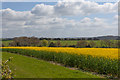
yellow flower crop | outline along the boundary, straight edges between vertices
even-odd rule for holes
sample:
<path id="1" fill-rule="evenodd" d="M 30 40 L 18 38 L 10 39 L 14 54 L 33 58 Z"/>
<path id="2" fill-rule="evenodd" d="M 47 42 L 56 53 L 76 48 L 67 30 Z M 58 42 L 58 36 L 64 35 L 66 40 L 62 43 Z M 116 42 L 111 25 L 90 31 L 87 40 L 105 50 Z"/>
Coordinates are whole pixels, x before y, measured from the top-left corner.
<path id="1" fill-rule="evenodd" d="M 91 55 L 97 57 L 95 56 L 100 57 L 104 57 L 114 59 L 118 59 L 118 48 L 71 48 L 65 47 L 67 48 L 63 47 L 2 47 L 5 48 L 12 48 L 23 49 L 38 50 L 48 51 L 59 52 L 63 52 L 71 54 L 78 54 L 78 55 L 82 54 L 87 55 Z"/>

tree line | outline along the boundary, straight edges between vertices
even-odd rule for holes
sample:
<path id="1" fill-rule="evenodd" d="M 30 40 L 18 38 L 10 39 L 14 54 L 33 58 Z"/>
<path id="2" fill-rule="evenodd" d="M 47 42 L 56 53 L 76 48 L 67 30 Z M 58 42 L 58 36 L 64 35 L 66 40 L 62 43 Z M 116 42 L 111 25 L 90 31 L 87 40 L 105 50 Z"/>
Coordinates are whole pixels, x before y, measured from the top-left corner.
<path id="1" fill-rule="evenodd" d="M 100 40 L 96 37 L 88 38 L 44 38 L 42 37 L 37 39 L 42 40 Z M 13 40 L 15 39 L 13 38 L 6 38 L 2 39 L 2 41 Z"/>
<path id="2" fill-rule="evenodd" d="M 96 40 L 90 40 L 92 39 L 86 40 L 82 40 L 84 39 L 77 41 L 77 43 L 73 45 L 67 44 L 67 43 L 63 45 L 62 43 L 61 45 L 61 39 L 56 41 L 57 42 L 53 42 L 52 40 L 41 39 L 41 41 L 39 38 L 35 37 L 16 37 L 12 39 L 14 40 L 8 44 L 10 45 L 8 46 L 30 46 L 45 47 L 68 47 L 83 48 L 118 48 L 120 43 L 118 41 L 104 40 L 99 40 L 99 45 L 98 47 L 97 42 L 94 41 Z M 4 44 L 0 45 L 4 47 Z"/>

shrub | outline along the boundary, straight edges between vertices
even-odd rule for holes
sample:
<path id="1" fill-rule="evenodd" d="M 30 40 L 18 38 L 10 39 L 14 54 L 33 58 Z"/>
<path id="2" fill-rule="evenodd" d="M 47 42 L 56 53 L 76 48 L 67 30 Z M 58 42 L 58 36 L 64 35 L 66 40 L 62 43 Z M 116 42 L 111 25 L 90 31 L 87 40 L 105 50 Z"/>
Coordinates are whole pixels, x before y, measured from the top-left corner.
<path id="1" fill-rule="evenodd" d="M 83 40 L 79 41 L 78 41 L 76 45 L 77 48 L 85 48 L 87 45 L 87 41 Z"/>
<path id="2" fill-rule="evenodd" d="M 53 42 L 52 41 L 49 45 L 49 47 L 56 47 L 56 44 Z"/>

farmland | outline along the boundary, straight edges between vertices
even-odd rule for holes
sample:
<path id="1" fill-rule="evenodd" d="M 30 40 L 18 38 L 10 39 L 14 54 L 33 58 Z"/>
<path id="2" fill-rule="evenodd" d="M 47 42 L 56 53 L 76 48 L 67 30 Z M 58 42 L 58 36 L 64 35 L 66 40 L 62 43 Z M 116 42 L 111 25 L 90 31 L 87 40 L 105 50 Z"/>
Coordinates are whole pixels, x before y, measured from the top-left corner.
<path id="1" fill-rule="evenodd" d="M 99 1 L 91 0 L 47 0 L 49 1 L 43 0 L 24 0 L 26 1 L 18 0 L 20 1 L 14 0 L 3 0 L 0 12 L 1 16 L 1 25 L 0 52 L 1 50 L 0 57 L 0 74 L 1 72 L 0 78 L 4 80 L 4 79 L 8 80 L 15 79 L 30 79 L 34 80 L 39 79 L 46 80 L 44 79 L 53 80 L 67 80 L 74 79 L 81 80 L 85 79 L 86 80 L 94 80 L 93 77 L 96 80 L 115 80 L 119 79 L 120 75 L 120 58 L 119 54 L 120 46 L 120 35 L 118 34 L 120 30 L 118 27 L 119 22 L 118 19 L 120 10 L 118 5 L 119 5 L 118 1 L 113 0 L 112 2 L 109 0 L 97 0 Z"/>
<path id="2" fill-rule="evenodd" d="M 80 72 L 84 71 L 91 72 L 95 74 L 104 75 L 104 77 L 114 78 L 118 77 L 118 52 L 119 48 L 118 44 L 118 40 L 76 40 L 78 39 L 74 40 L 46 40 L 44 39 L 40 40 L 39 38 L 35 37 L 16 37 L 18 38 L 14 38 L 14 40 L 10 40 L 2 41 L 2 49 L 3 53 L 7 55 L 9 54 L 15 56 L 20 60 L 23 61 L 18 57 L 26 57 L 32 58 L 31 60 L 35 59 L 44 61 L 49 63 L 49 64 L 46 65 L 51 65 L 51 63 L 48 62 L 51 62 L 57 64 L 59 64 L 65 67 L 70 68 L 78 69 Z M 36 62 L 32 62 L 36 64 L 33 64 L 40 68 L 42 68 L 37 71 L 35 70 L 33 70 L 34 73 L 39 74 L 38 76 L 33 76 L 36 74 L 30 74 L 29 69 L 29 65 L 28 67 L 27 64 L 29 63 L 22 63 L 21 61 L 21 65 L 15 67 L 19 67 L 23 64 L 26 65 L 26 66 L 28 68 L 27 72 L 25 68 L 19 69 L 26 72 L 25 76 L 19 73 L 20 71 L 14 71 L 12 66 L 11 68 L 18 76 L 16 77 L 29 77 L 28 75 L 34 75 L 30 77 L 41 77 L 47 78 L 46 75 L 48 75 L 49 79 L 51 77 L 73 77 L 77 78 L 79 77 L 81 78 L 86 76 L 86 73 L 84 76 L 83 73 L 74 74 L 68 71 L 72 76 L 68 76 L 65 74 L 67 74 L 66 72 L 61 75 L 61 76 L 57 74 L 60 74 L 58 70 L 56 68 L 55 73 L 56 74 L 49 75 L 47 74 L 43 75 L 39 72 L 38 71 L 44 72 L 43 71 L 45 70 L 41 70 L 43 68 L 39 67 L 44 64 L 37 64 Z M 46 66 L 47 70 L 44 71 L 46 71 L 50 74 L 52 70 L 49 70 Z M 59 69 L 57 66 L 59 65 L 54 65 L 54 67 Z M 94 77 L 93 74 L 92 76 L 88 76 L 89 78 Z M 15 62 L 14 66 L 19 64 L 17 64 Z M 14 65 L 12 64 L 8 64 L 11 66 Z M 27 58 L 23 59 L 27 61 Z M 33 67 L 31 63 L 30 65 Z M 64 69 L 63 68 L 63 73 L 64 71 Z M 3 59 L 5 57 L 4 55 Z M 82 76 L 77 76 L 80 75 Z M 17 60 L 16 61 L 17 63 Z M 20 64 L 20 61 L 19 62 Z M 41 76 L 40 75 L 41 74 Z"/>
<path id="3" fill-rule="evenodd" d="M 51 42 L 58 43 L 56 42 L 60 41 L 61 45 L 63 46 L 72 45 L 76 45 L 78 41 L 82 41 L 81 40 L 47 40 L 48 42 L 49 43 L 45 46 L 49 46 L 49 45 Z M 102 40 L 84 40 L 87 41 L 89 43 L 92 41 L 96 44 L 95 45 L 94 47 L 101 47 L 101 42 Z M 5 40 L 7 41 L 2 41 L 2 44 L 6 47 L 8 47 L 11 42 L 13 42 L 13 40 Z M 114 43 L 118 42 L 118 40 L 109 40 Z M 105 45 L 104 43 L 103 45 Z M 41 40 L 40 39 L 40 41 L 41 41 Z"/>
<path id="4" fill-rule="evenodd" d="M 110 76 L 117 77 L 118 65 L 118 49 L 112 48 L 108 49 L 104 48 L 57 48 L 41 47 L 3 47 L 3 51 L 5 51 L 18 54 L 24 55 L 28 56 L 33 57 L 47 61 L 52 61 L 54 62 L 63 64 L 65 66 L 73 67 L 87 71 L 94 72 L 99 73 L 97 74 L 102 74 Z M 102 53 L 104 54 L 101 54 Z"/>

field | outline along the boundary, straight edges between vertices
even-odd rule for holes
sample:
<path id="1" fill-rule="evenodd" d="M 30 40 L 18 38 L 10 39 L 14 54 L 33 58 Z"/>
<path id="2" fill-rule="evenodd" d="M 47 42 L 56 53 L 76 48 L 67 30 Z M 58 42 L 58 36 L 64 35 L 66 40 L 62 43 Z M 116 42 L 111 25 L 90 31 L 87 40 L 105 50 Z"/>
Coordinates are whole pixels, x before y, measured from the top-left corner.
<path id="1" fill-rule="evenodd" d="M 5 48 L 10 49 L 24 49 L 22 50 L 26 49 L 30 50 L 43 51 L 53 52 L 60 53 L 58 52 L 62 53 L 66 53 L 73 54 L 82 55 L 80 54 L 85 55 L 91 55 L 97 57 L 95 56 L 99 57 L 103 57 L 113 59 L 118 59 L 118 49 L 116 48 L 73 48 L 65 47 L 67 48 L 61 47 L 3 47 L 3 49 L 7 49 Z"/>
<path id="2" fill-rule="evenodd" d="M 11 61 L 7 64 L 10 65 L 11 70 L 14 72 L 14 76 L 12 77 L 17 78 L 100 78 L 100 76 L 93 75 L 89 73 L 83 72 L 82 72 L 79 70 L 71 70 L 62 66 L 55 65 L 45 61 L 36 59 L 31 57 L 24 56 L 16 54 L 6 52 L 2 52 L 3 58 L 2 56 L 3 61 L 5 61 L 11 57 L 13 57 Z"/>
<path id="3" fill-rule="evenodd" d="M 118 49 L 116 48 L 64 48 L 60 47 L 60 48 L 42 47 L 3 47 L 3 51 L 11 52 L 14 53 L 28 56 L 33 57 L 47 61 L 52 61 L 54 62 L 63 64 L 64 66 L 73 67 L 84 70 L 85 71 L 96 72 L 94 73 L 102 74 L 114 77 L 117 77 L 118 67 Z"/>
<path id="4" fill-rule="evenodd" d="M 69 45 L 76 45 L 78 41 L 81 41 L 79 40 L 60 40 L 60 42 L 62 46 Z M 2 45 L 3 43 L 5 47 L 8 47 L 9 43 L 13 41 L 14 40 L 5 40 L 7 41 L 2 41 Z M 95 42 L 96 46 L 100 47 L 101 46 L 100 41 L 101 40 L 92 40 Z M 49 42 L 54 42 L 55 43 L 59 40 L 48 40 L 48 45 L 47 46 L 51 43 Z M 116 42 L 118 40 L 111 40 L 112 42 Z M 89 43 L 91 40 L 85 40 Z"/>
<path id="5" fill-rule="evenodd" d="M 6 41 L 2 41 L 2 45 L 3 44 L 7 47 L 8 46 L 11 41 L 12 43 L 12 40 L 8 40 Z"/>

